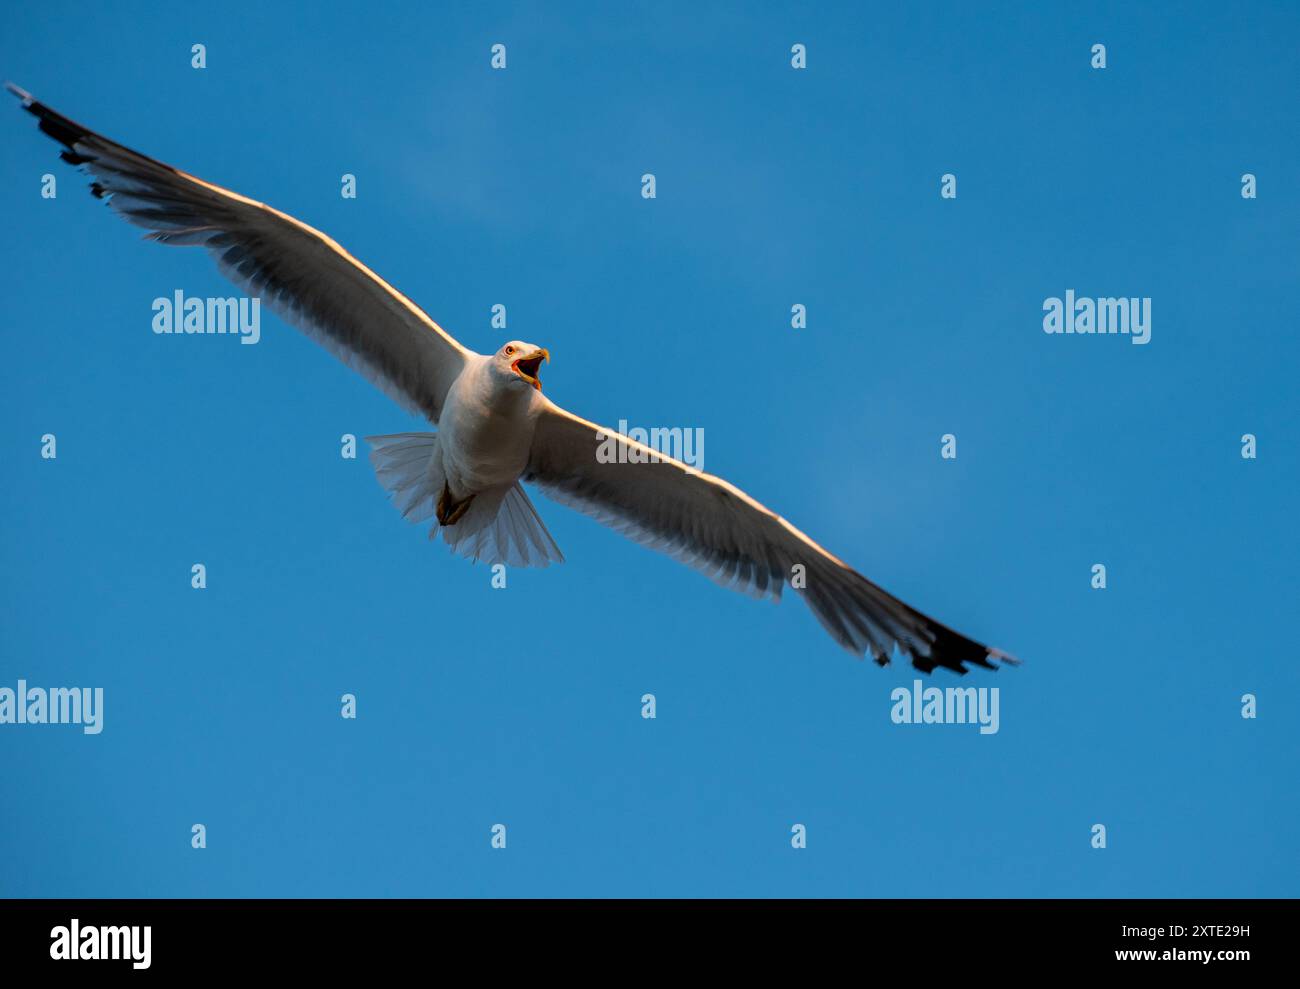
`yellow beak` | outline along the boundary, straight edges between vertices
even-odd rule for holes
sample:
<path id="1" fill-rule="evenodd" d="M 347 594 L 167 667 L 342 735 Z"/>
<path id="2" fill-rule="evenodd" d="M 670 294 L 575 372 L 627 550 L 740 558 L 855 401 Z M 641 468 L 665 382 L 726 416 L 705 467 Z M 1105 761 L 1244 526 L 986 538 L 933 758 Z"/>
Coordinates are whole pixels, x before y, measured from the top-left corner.
<path id="1" fill-rule="evenodd" d="M 549 363 L 550 356 L 549 351 L 544 348 L 540 348 L 530 354 L 519 357 L 511 364 L 513 370 L 532 385 L 536 390 L 541 390 L 541 383 L 536 374 L 537 369 L 542 361 Z M 522 363 L 525 367 L 521 368 Z"/>

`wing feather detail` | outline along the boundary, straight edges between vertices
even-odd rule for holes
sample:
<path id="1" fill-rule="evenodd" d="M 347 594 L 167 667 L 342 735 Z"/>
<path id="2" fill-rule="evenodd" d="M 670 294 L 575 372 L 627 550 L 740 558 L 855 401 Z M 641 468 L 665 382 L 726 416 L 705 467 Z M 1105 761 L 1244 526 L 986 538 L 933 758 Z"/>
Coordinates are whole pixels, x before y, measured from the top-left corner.
<path id="1" fill-rule="evenodd" d="M 416 305 L 321 232 L 277 210 L 131 150 L 59 114 L 10 83 L 6 85 L 38 119 L 40 130 L 65 146 L 61 158 L 93 176 L 91 192 L 131 223 L 150 231 L 146 238 L 172 246 L 203 246 L 226 277 L 359 372 L 406 409 L 437 423 L 445 395 L 471 354 Z"/>
<path id="2" fill-rule="evenodd" d="M 929 673 L 940 666 L 964 674 L 968 665 L 995 669 L 998 661 L 1016 663 L 1013 657 L 978 643 L 921 614 L 861 575 L 773 512 L 721 478 L 701 472 L 633 440 L 574 415 L 547 401 L 538 418 L 525 480 L 536 484 L 548 497 L 589 516 L 637 542 L 695 568 L 723 586 L 761 598 L 779 600 L 787 585 L 802 596 L 819 622 L 841 647 L 859 656 L 870 655 L 880 666 L 888 665 L 895 653 L 905 656 L 916 669 Z M 791 582 L 795 566 L 803 565 L 804 587 Z"/>

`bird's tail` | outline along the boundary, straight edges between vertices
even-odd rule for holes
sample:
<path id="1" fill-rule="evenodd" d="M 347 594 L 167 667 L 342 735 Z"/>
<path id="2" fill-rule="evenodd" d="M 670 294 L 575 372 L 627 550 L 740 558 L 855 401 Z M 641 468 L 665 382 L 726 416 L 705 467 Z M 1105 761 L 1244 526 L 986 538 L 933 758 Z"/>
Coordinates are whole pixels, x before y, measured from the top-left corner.
<path id="1" fill-rule="evenodd" d="M 380 483 L 391 495 L 395 506 L 407 521 L 418 524 L 434 516 L 437 500 L 444 482 L 438 450 L 438 434 L 412 432 L 364 438 L 372 447 L 370 458 Z"/>
<path id="2" fill-rule="evenodd" d="M 490 564 L 501 563 L 517 567 L 545 567 L 554 562 L 563 562 L 564 557 L 519 482 L 508 486 L 478 493 L 463 516 L 452 525 L 444 526 L 434 525 L 429 538 L 436 538 L 439 532 L 454 552 L 473 561 L 482 561 Z"/>
<path id="3" fill-rule="evenodd" d="M 435 520 L 429 532 L 430 538 L 441 536 L 454 552 L 473 561 L 521 567 L 527 566 L 544 567 L 553 562 L 563 562 L 563 556 L 522 487 L 518 484 L 477 493 L 464 513 L 453 524 L 444 526 Z M 445 482 L 436 433 L 405 433 L 365 438 L 372 448 L 370 457 L 380 484 L 389 492 L 402 517 L 415 524 L 434 518 Z"/>

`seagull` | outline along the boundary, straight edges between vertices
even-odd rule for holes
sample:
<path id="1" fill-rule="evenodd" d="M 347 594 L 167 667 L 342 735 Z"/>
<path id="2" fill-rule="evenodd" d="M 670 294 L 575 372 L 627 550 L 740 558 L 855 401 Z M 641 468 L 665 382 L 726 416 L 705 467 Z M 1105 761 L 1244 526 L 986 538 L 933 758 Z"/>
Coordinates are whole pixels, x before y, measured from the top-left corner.
<path id="1" fill-rule="evenodd" d="M 993 669 L 1016 658 L 972 640 L 914 609 L 870 581 L 740 489 L 650 447 L 566 411 L 543 395 L 539 368 L 551 358 L 548 349 L 514 339 L 486 356 L 466 348 L 409 299 L 325 234 L 282 212 L 136 152 L 68 119 L 11 83 L 5 85 L 46 134 L 62 145 L 61 159 L 91 176 L 90 192 L 159 244 L 204 247 L 226 277 L 363 375 L 406 410 L 423 416 L 438 430 L 366 437 L 377 476 L 404 518 L 415 524 L 432 520 L 430 539 L 440 536 L 458 556 L 494 564 L 543 567 L 564 558 L 520 482 L 642 544 L 692 566 L 722 586 L 778 602 L 786 585 L 804 598 L 815 617 L 840 647 L 885 667 L 899 654 L 925 674 L 941 667 L 965 675 L 968 665 Z"/>

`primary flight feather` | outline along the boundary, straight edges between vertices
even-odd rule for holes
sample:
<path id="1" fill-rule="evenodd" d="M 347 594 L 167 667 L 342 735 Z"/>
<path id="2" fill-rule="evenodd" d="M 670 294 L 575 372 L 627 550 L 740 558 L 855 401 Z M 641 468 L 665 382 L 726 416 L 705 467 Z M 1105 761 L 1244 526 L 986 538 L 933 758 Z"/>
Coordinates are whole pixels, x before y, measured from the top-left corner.
<path id="1" fill-rule="evenodd" d="M 511 340 L 490 356 L 463 347 L 422 310 L 324 234 L 277 210 L 130 150 L 57 113 L 14 85 L 6 84 L 46 134 L 65 146 L 60 157 L 92 175 L 91 192 L 161 244 L 205 247 L 226 276 L 358 370 L 400 404 L 438 426 L 438 432 L 369 437 L 377 476 L 407 520 L 428 521 L 455 552 L 474 560 L 540 567 L 564 558 L 519 482 L 532 482 L 548 496 L 697 569 L 724 586 L 778 600 L 787 584 L 803 597 L 820 623 L 843 648 L 885 666 L 896 649 L 924 673 L 941 666 L 965 674 L 967 664 L 995 668 L 996 661 L 1016 661 L 927 617 L 878 587 L 735 486 L 561 409 L 541 393 L 540 367 L 550 353 L 529 343 Z M 619 455 L 600 456 L 613 442 Z"/>

